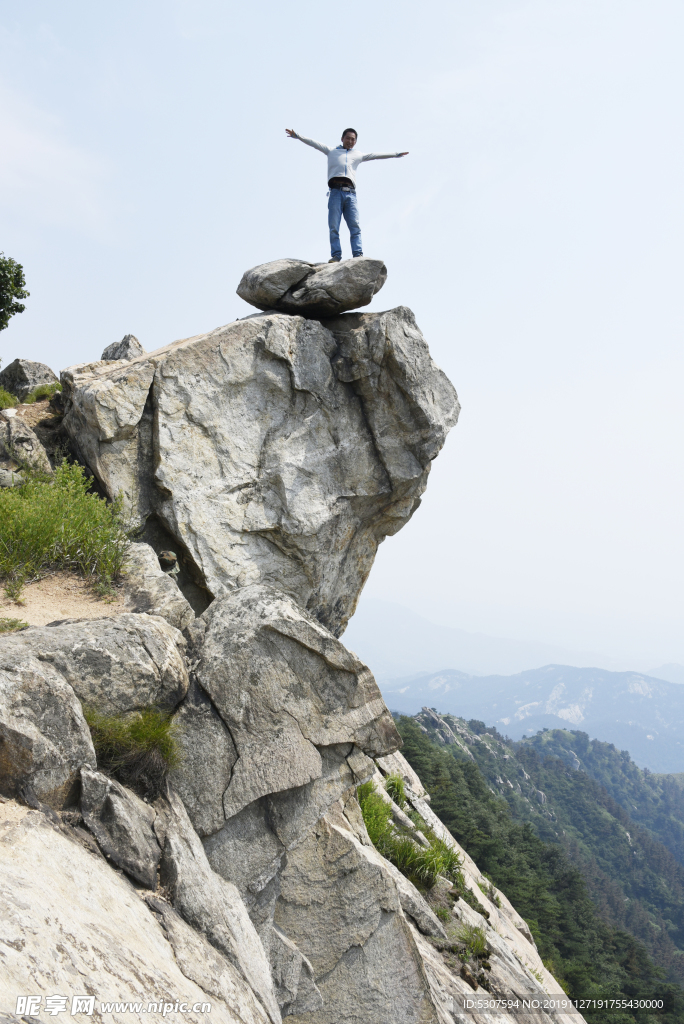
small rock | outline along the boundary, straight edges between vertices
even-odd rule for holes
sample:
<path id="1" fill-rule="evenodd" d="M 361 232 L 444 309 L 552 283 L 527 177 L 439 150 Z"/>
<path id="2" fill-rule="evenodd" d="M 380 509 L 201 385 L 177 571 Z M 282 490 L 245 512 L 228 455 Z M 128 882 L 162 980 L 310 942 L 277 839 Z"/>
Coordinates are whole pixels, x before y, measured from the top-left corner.
<path id="1" fill-rule="evenodd" d="M 3 670 L 17 678 L 30 679 L 36 672 L 36 665 L 41 667 L 36 680 L 36 702 L 40 699 L 39 679 L 45 674 L 53 688 L 66 686 L 74 701 L 74 694 L 86 704 L 108 714 L 122 714 L 152 705 L 168 708 L 175 707 L 187 692 L 189 680 L 182 654 L 185 642 L 181 634 L 160 618 L 142 614 L 123 614 L 115 617 L 86 620 L 67 620 L 63 623 L 4 635 L 0 639 L 0 680 Z"/>
<path id="2" fill-rule="evenodd" d="M 96 759 L 89 729 L 84 719 L 81 706 L 72 688 L 54 667 L 33 654 L 30 648 L 30 635 L 35 631 L 27 630 L 21 633 L 7 634 L 0 639 L 0 789 L 5 797 L 15 798 L 29 787 L 38 801 L 59 809 L 72 803 L 78 783 L 79 767 L 84 764 L 94 767 Z M 21 649 L 23 657 L 16 657 Z"/>
<path id="3" fill-rule="evenodd" d="M 39 386 L 55 383 L 58 379 L 54 373 L 46 364 L 20 359 L 16 359 L 0 372 L 0 385 L 23 402 L 26 397 Z"/>
<path id="4" fill-rule="evenodd" d="M 314 318 L 335 315 L 367 305 L 384 284 L 388 274 L 383 261 L 364 257 L 333 264 L 314 264 L 292 259 L 284 259 L 258 266 L 244 273 L 236 293 L 244 300 L 262 310 L 271 310 Z"/>
<path id="5" fill-rule="evenodd" d="M 469 965 L 463 964 L 460 970 L 460 976 L 469 986 L 475 990 L 478 988 L 478 982 L 468 966 Z"/>
<path id="6" fill-rule="evenodd" d="M 46 451 L 37 436 L 31 428 L 19 418 L 14 418 L 4 422 L 0 422 L 0 459 L 11 460 L 17 463 L 45 473 L 52 473 L 52 468 Z"/>
<path id="7" fill-rule="evenodd" d="M 113 361 L 129 361 L 137 357 L 145 354 L 145 351 L 136 337 L 131 334 L 126 334 L 120 342 L 110 344 L 104 350 L 101 357 L 102 360 Z"/>
<path id="8" fill-rule="evenodd" d="M 9 408 L 0 410 L 0 415 L 6 419 L 9 420 L 17 415 L 17 412 L 15 408 Z"/>
<path id="9" fill-rule="evenodd" d="M 195 614 L 173 579 L 169 579 L 169 573 L 160 568 L 159 561 L 152 547 L 145 543 L 131 543 L 127 553 L 126 576 L 124 581 L 125 605 L 132 612 L 160 616 L 177 629 L 182 630 L 195 619 Z"/>
<path id="10" fill-rule="evenodd" d="M 20 486 L 24 483 L 24 479 L 20 474 L 10 471 L 4 469 L 0 469 L 0 487 L 9 487 Z"/>

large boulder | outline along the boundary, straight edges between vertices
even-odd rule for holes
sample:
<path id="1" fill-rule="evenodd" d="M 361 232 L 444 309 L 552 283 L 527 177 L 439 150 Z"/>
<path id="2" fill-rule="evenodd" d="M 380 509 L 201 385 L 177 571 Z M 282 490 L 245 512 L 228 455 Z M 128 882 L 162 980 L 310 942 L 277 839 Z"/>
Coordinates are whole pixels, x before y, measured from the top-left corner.
<path id="1" fill-rule="evenodd" d="M 42 385 L 47 385 L 57 382 L 58 379 L 52 370 L 45 364 L 38 362 L 17 358 L 0 371 L 0 386 L 23 401 L 33 390 Z"/>
<path id="2" fill-rule="evenodd" d="M 0 668 L 12 678 L 29 680 L 36 664 L 40 665 L 42 675 L 66 683 L 82 703 L 108 714 L 123 714 L 152 705 L 173 709 L 185 695 L 189 684 L 187 669 L 182 654 L 185 644 L 182 634 L 160 618 L 147 615 L 123 614 L 115 617 L 87 620 L 71 620 L 44 627 L 35 627 L 0 637 Z"/>
<path id="3" fill-rule="evenodd" d="M 268 583 L 290 594 L 337 636 L 344 630 L 383 538 L 400 530 L 417 508 L 430 468 L 459 412 L 455 389 L 433 362 L 411 311 L 401 307 L 383 314 L 346 314 L 326 323 L 280 314 L 255 316 L 123 364 L 97 363 L 69 368 L 63 375 L 66 409 L 64 424 L 77 451 L 112 499 L 120 493 L 134 526 L 160 523 L 201 583 L 214 597 L 254 583 Z"/>
<path id="4" fill-rule="evenodd" d="M 317 318 L 335 315 L 367 305 L 386 282 L 387 271 L 383 261 L 365 257 L 335 263 L 313 264 L 293 259 L 282 259 L 255 267 L 245 272 L 237 289 L 237 294 L 245 301 L 262 310 L 276 310 L 280 312 Z"/>
<path id="5" fill-rule="evenodd" d="M 129 361 L 138 357 L 144 354 L 144 349 L 136 337 L 131 334 L 126 334 L 121 341 L 111 344 L 105 348 L 101 356 L 101 360 L 112 361 Z"/>

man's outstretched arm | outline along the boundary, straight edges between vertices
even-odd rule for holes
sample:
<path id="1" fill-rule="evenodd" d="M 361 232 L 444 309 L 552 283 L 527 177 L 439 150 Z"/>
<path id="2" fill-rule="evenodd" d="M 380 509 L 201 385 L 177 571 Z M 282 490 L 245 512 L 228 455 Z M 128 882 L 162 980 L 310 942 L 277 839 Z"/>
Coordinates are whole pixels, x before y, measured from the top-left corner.
<path id="1" fill-rule="evenodd" d="M 408 155 L 408 151 L 403 152 L 385 153 L 368 153 L 363 155 L 361 162 L 380 159 L 399 158 Z"/>
<path id="2" fill-rule="evenodd" d="M 301 136 L 292 129 L 286 129 L 286 133 L 288 137 L 297 139 L 302 142 L 311 147 L 318 150 L 327 156 L 331 151 L 329 147 L 321 143 L 309 138 Z"/>

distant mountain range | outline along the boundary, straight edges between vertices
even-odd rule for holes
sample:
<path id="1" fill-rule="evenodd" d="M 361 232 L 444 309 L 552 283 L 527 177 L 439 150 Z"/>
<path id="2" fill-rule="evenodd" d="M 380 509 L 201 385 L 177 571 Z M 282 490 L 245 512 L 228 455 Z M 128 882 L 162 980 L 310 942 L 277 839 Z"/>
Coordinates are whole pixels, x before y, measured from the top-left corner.
<path id="1" fill-rule="evenodd" d="M 413 715 L 425 706 L 466 719 L 478 719 L 516 740 L 547 728 L 580 729 L 595 738 L 615 744 L 618 749 L 627 750 L 638 765 L 660 773 L 673 773 L 684 771 L 684 686 L 634 672 L 613 672 L 603 669 L 548 665 L 514 675 L 477 676 L 454 670 L 426 673 L 380 684 L 389 709 Z"/>

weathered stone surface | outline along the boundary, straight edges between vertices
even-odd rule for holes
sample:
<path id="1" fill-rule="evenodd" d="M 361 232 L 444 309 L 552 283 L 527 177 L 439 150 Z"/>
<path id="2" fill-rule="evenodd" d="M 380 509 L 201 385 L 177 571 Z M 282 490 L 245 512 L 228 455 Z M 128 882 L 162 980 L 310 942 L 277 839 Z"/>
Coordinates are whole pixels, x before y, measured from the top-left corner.
<path id="1" fill-rule="evenodd" d="M 106 361 L 121 360 L 129 361 L 139 356 L 144 355 L 144 349 L 136 337 L 131 334 L 126 334 L 119 342 L 113 343 L 106 347 L 101 355 L 101 359 Z"/>
<path id="2" fill-rule="evenodd" d="M 314 264 L 292 259 L 282 259 L 255 267 L 245 272 L 236 291 L 243 300 L 260 309 L 318 318 L 340 314 L 369 304 L 386 281 L 387 271 L 384 262 L 367 257 L 359 257 L 337 263 Z"/>
<path id="3" fill-rule="evenodd" d="M 188 674 L 181 653 L 185 645 L 182 635 L 160 618 L 147 615 L 123 614 L 116 617 L 78 621 L 44 627 L 35 627 L 0 638 L 0 663 L 6 672 L 21 673 L 28 680 L 36 662 L 41 665 L 43 673 L 52 672 L 51 678 L 60 678 L 70 686 L 82 702 L 106 713 L 122 713 L 153 705 L 171 708 L 176 706 L 188 690 Z"/>
<path id="4" fill-rule="evenodd" d="M 73 690 L 53 665 L 41 660 L 30 649 L 22 649 L 20 641 L 30 630 L 0 638 L 0 792 L 8 797 L 16 797 L 26 785 L 31 787 L 40 801 L 56 808 L 67 806 L 76 799 L 80 765 L 95 767 L 96 759 L 89 729 L 83 715 L 81 705 Z"/>
<path id="5" fill-rule="evenodd" d="M 161 1022 L 200 1024 L 204 1021 L 225 1024 L 265 1024 L 267 1019 L 242 976 L 221 959 L 220 969 L 207 958 L 207 945 L 200 936 L 179 926 L 173 937 L 164 930 L 128 881 L 76 842 L 72 842 L 40 813 L 28 811 L 12 803 L 0 804 L 0 918 L 3 922 L 0 949 L 0 1011 L 14 1012 L 18 994 L 39 994 L 44 997 L 62 994 L 70 996 L 91 993 L 97 998 L 94 1019 L 105 1019 L 117 1024 Z M 134 1002 L 164 1000 L 174 998 L 171 1010 L 112 1012 L 100 1015 L 101 1001 Z M 175 999 L 188 1002 L 189 1012 L 175 1012 Z M 210 1002 L 211 1013 L 192 1011 L 193 1005 Z"/>
<path id="6" fill-rule="evenodd" d="M 157 883 L 157 869 L 162 854 L 154 832 L 153 826 L 156 815 L 154 810 L 128 789 L 101 773 L 81 768 L 81 796 L 80 805 L 84 822 L 95 838 L 102 851 L 110 860 L 143 886 L 155 890 Z"/>
<path id="7" fill-rule="evenodd" d="M 58 379 L 54 373 L 46 364 L 17 358 L 0 371 L 0 386 L 23 401 L 35 389 L 40 386 L 54 383 Z"/>
<path id="8" fill-rule="evenodd" d="M 239 971 L 209 943 L 207 939 L 188 925 L 178 913 L 165 901 L 149 895 L 145 901 L 161 925 L 172 948 L 176 961 L 184 975 L 200 986 L 202 990 L 220 1000 L 229 1007 L 237 1019 L 248 1024 L 268 1024 L 268 1015 L 252 992 L 246 985 Z"/>
<path id="9" fill-rule="evenodd" d="M 204 846 L 208 860 L 213 870 L 223 878 L 235 885 L 251 913 L 257 905 L 256 921 L 255 925 L 261 934 L 264 923 L 270 926 L 272 914 L 269 907 L 262 914 L 263 902 L 258 896 L 275 877 L 280 867 L 285 851 L 284 845 L 270 826 L 269 819 L 269 810 L 266 799 L 262 798 L 253 802 L 226 821 L 222 830 L 205 839 Z M 267 904 L 271 896 L 266 897 Z"/>
<path id="10" fill-rule="evenodd" d="M 318 748 L 352 742 L 368 755 L 381 755 L 399 747 L 401 740 L 370 671 L 317 621 L 300 609 L 292 599 L 264 585 L 247 587 L 215 601 L 194 626 L 194 642 L 200 651 L 194 672 L 200 685 L 209 695 L 230 732 L 238 754 L 224 798 L 224 813 L 228 819 L 257 798 L 302 786 L 322 776 L 322 760 Z"/>
<path id="11" fill-rule="evenodd" d="M 162 849 L 160 876 L 162 885 L 168 888 L 173 905 L 187 922 L 198 931 L 239 970 L 261 1003 L 273 1024 L 281 1020 L 265 952 L 236 887 L 213 872 L 206 857 L 201 841 L 193 829 L 181 800 L 170 788 L 168 798 L 156 801 L 155 830 Z"/>
<path id="12" fill-rule="evenodd" d="M 382 538 L 399 530 L 410 518 L 425 487 L 429 468 L 459 414 L 454 388 L 432 361 L 412 313 L 402 307 L 384 314 L 346 314 L 326 323 L 279 314 L 257 316 L 170 346 L 126 364 L 97 363 L 71 368 L 63 374 L 66 411 L 64 424 L 78 452 L 112 498 L 121 492 L 135 523 L 141 525 L 154 514 L 215 596 L 261 581 L 287 592 L 338 636 L 352 613 Z"/>
<path id="13" fill-rule="evenodd" d="M 283 1018 L 290 1015 L 307 1013 L 322 1009 L 323 1002 L 321 994 L 315 983 L 311 965 L 296 946 L 279 929 L 273 928 L 270 947 L 270 961 L 277 999 Z"/>
<path id="14" fill-rule="evenodd" d="M 174 580 L 161 569 L 158 556 L 150 545 L 145 543 L 132 543 L 127 551 L 126 576 L 124 581 L 125 597 L 125 605 L 131 612 L 152 614 L 160 616 L 177 629 L 182 630 L 195 619 L 195 614 Z"/>
<path id="15" fill-rule="evenodd" d="M 229 731 L 209 698 L 195 682 L 191 682 L 187 697 L 174 716 L 174 721 L 178 726 L 177 739 L 183 753 L 181 765 L 170 773 L 170 781 L 182 799 L 194 828 L 200 836 L 208 836 L 220 830 L 224 824 L 223 796 L 230 782 L 233 766 L 237 758 L 237 752 Z"/>
<path id="16" fill-rule="evenodd" d="M 6 470 L 10 471 L 14 467 L 21 467 L 27 466 L 33 469 L 47 473 L 52 473 L 52 468 L 46 451 L 34 431 L 18 417 L 14 417 L 8 420 L 0 418 L 0 464 Z"/>
<path id="17" fill-rule="evenodd" d="M 443 927 L 426 901 L 413 884 L 389 861 L 384 861 L 385 867 L 394 880 L 401 906 L 405 914 L 412 919 L 422 933 L 437 938 L 447 938 Z M 351 790 L 335 805 L 331 806 L 326 815 L 328 822 L 351 832 L 362 845 L 372 847 L 372 843 L 368 835 L 360 808 L 355 796 L 355 790 Z M 414 835 L 419 835 L 410 819 L 406 818 L 407 831 L 412 830 Z M 378 788 L 379 793 L 384 792 Z"/>
<path id="18" fill-rule="evenodd" d="M 259 895 L 278 872 L 285 851 L 295 846 L 310 830 L 331 805 L 354 785 L 355 777 L 349 762 L 358 765 L 360 757 L 367 761 L 357 748 L 345 744 L 318 749 L 321 759 L 321 774 L 319 778 L 299 787 L 262 797 L 227 819 L 221 830 L 205 840 L 204 846 L 211 866 L 219 874 L 236 885 L 256 923 L 261 921 L 262 906 Z"/>
<path id="19" fill-rule="evenodd" d="M 275 923 L 309 960 L 324 1006 L 305 1017 L 293 1013 L 292 1018 L 316 1024 L 366 1024 L 369 1020 L 376 1024 L 438 1024 L 442 1019 L 438 1016 L 411 929 L 402 912 L 396 886 L 382 858 L 373 849 L 361 844 L 352 834 L 322 819 L 307 839 L 289 853 L 281 877 L 281 893 L 276 906 Z"/>

